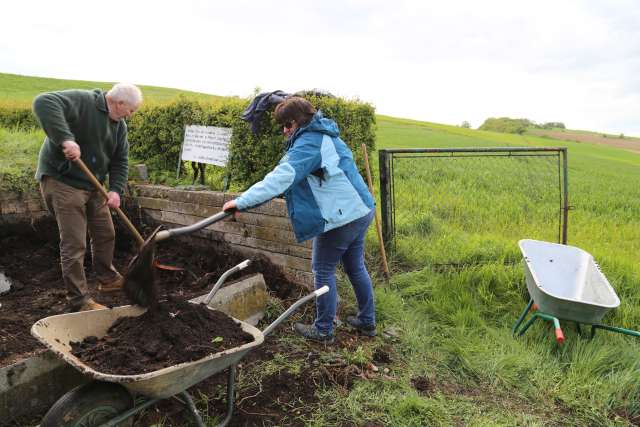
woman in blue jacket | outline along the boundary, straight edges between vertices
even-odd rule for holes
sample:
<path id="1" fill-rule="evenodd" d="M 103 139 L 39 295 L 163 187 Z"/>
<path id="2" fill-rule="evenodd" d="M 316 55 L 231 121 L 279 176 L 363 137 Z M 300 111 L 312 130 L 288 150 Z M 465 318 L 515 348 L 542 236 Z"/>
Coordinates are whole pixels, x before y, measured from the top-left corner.
<path id="1" fill-rule="evenodd" d="M 288 212 L 296 238 L 300 242 L 313 238 L 312 267 L 316 289 L 328 284 L 330 289 L 328 293 L 318 298 L 316 305 L 317 313 L 315 322 L 310 325 L 295 323 L 295 331 L 309 339 L 329 343 L 334 341 L 333 322 L 337 309 L 336 268 L 341 261 L 355 292 L 358 305 L 358 316 L 348 316 L 346 322 L 367 336 L 375 336 L 375 307 L 371 280 L 364 262 L 364 244 L 366 232 L 374 214 L 374 201 L 363 179 L 358 171 L 349 148 L 339 137 L 339 131 L 335 121 L 325 118 L 305 98 L 291 97 L 277 105 L 274 114 L 275 120 L 282 125 L 286 138 L 286 152 L 276 167 L 261 181 L 255 184 L 236 199 L 228 202 L 223 206 L 224 210 L 234 209 L 243 210 L 263 203 L 281 194 L 285 196 Z"/>

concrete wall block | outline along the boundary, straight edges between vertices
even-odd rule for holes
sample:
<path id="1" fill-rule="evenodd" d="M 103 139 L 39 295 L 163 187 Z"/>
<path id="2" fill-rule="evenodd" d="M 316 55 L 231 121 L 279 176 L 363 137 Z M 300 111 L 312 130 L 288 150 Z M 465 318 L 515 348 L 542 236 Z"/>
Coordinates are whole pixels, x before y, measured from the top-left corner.
<path id="1" fill-rule="evenodd" d="M 267 215 L 284 217 L 288 217 L 288 213 L 286 207 L 286 203 L 284 199 L 276 198 L 258 207 L 248 210 L 247 212 L 257 213 Z"/>
<path id="2" fill-rule="evenodd" d="M 50 215 L 48 211 L 41 211 L 37 212 L 22 213 L 6 214 L 2 214 L 0 217 L 0 225 L 9 225 L 29 223 L 36 220 L 46 216 Z"/>
<path id="3" fill-rule="evenodd" d="M 227 233 L 222 235 L 223 239 L 228 243 L 234 245 L 246 246 L 268 251 L 307 259 L 311 259 L 311 249 L 297 246 L 283 244 L 276 242 L 249 237 L 245 237 L 234 234 Z"/>
<path id="4" fill-rule="evenodd" d="M 141 208 L 161 210 L 198 216 L 205 218 L 214 215 L 220 211 L 222 207 L 214 207 L 204 204 L 177 202 L 166 199 L 149 198 L 145 197 L 139 197 L 137 200 Z"/>
<path id="5" fill-rule="evenodd" d="M 37 198 L 33 198 L 26 201 L 26 206 L 29 211 L 39 211 L 46 210 L 46 208 L 43 200 L 41 196 Z"/>
<path id="6" fill-rule="evenodd" d="M 135 185 L 134 188 L 138 196 L 152 198 L 164 199 L 176 202 L 200 204 L 215 207 L 222 207 L 225 201 L 234 198 L 231 195 L 218 192 L 208 191 L 198 191 L 178 189 L 164 186 L 144 185 Z"/>
<path id="7" fill-rule="evenodd" d="M 69 390 L 88 381 L 86 377 L 49 351 L 45 352 L 0 369 L 0 420 L 6 421 L 33 413 L 46 411 L 60 397 Z"/>
<path id="8" fill-rule="evenodd" d="M 0 191 L 0 203 L 5 201 L 22 200 L 40 197 L 40 193 L 37 189 L 33 188 L 23 192 Z"/>
<path id="9" fill-rule="evenodd" d="M 276 253 L 252 247 L 239 245 L 234 245 L 233 249 L 246 256 L 249 257 L 257 254 L 265 256 L 270 262 L 282 268 L 287 268 L 304 271 L 311 272 L 311 263 L 310 259 L 296 257 L 278 253 Z"/>
<path id="10" fill-rule="evenodd" d="M 259 273 L 237 282 L 228 284 L 217 292 L 213 300 L 209 303 L 209 307 L 216 309 L 236 318 L 241 319 L 255 326 L 264 316 L 264 312 L 268 297 L 267 289 L 263 275 Z M 206 298 L 207 294 L 190 300 L 198 303 L 202 301 Z"/>
<path id="11" fill-rule="evenodd" d="M 152 185 L 138 184 L 131 187 L 132 192 L 138 197 L 161 198 L 166 198 L 164 195 L 166 190 L 170 189 L 170 187 L 163 186 L 157 185 Z"/>
<path id="12" fill-rule="evenodd" d="M 303 248 L 311 248 L 311 242 L 297 243 L 292 231 L 253 226 L 236 221 L 226 219 L 212 224 L 204 229 L 218 231 L 223 233 L 236 234 L 243 237 L 252 237 L 257 239 L 281 243 Z M 203 219 L 203 217 L 162 210 L 153 210 L 148 208 L 144 210 L 155 220 L 178 225 L 189 225 L 197 222 Z"/>
<path id="13" fill-rule="evenodd" d="M 237 222 L 252 225 L 292 231 L 292 227 L 288 217 L 275 216 L 269 215 L 252 213 L 250 210 L 246 212 L 242 212 L 236 220 Z"/>
<path id="14" fill-rule="evenodd" d="M 10 201 L 3 201 L 3 202 L 0 206 L 0 213 L 1 215 L 12 214 L 18 213 L 18 202 L 14 200 Z"/>

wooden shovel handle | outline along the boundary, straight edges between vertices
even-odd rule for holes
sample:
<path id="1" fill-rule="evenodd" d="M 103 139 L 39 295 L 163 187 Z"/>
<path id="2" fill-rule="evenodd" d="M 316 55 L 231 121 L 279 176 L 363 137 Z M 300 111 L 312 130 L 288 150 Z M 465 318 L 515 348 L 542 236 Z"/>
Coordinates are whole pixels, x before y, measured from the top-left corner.
<path id="1" fill-rule="evenodd" d="M 382 260 L 384 277 L 387 280 L 389 280 L 390 276 L 389 268 L 388 267 L 386 253 L 384 244 L 379 216 L 375 207 L 374 206 L 375 218 L 376 230 L 378 238 L 380 251 Z M 365 165 L 367 181 L 369 190 L 373 197 L 375 197 L 371 175 L 366 146 L 364 143 L 361 146 Z"/>
<path id="2" fill-rule="evenodd" d="M 105 200 L 108 200 L 108 193 L 82 160 L 79 158 L 73 162 L 80 168 L 98 191 L 104 196 Z M 139 247 L 144 244 L 144 240 L 133 224 L 130 221 L 124 212 L 119 208 L 113 208 L 124 223 L 133 235 L 137 242 Z"/>

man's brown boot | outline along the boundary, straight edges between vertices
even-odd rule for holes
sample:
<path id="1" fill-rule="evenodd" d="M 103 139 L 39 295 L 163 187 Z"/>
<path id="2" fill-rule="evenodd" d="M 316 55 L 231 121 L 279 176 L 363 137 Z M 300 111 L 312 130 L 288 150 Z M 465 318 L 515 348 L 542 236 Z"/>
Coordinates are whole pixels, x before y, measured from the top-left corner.
<path id="1" fill-rule="evenodd" d="M 107 307 L 96 302 L 92 299 L 90 298 L 80 307 L 79 311 L 86 311 L 102 309 L 106 308 Z"/>
<path id="2" fill-rule="evenodd" d="M 122 290 L 124 278 L 120 275 L 115 279 L 106 283 L 98 283 L 98 291 L 102 293 L 108 293 L 117 292 Z"/>

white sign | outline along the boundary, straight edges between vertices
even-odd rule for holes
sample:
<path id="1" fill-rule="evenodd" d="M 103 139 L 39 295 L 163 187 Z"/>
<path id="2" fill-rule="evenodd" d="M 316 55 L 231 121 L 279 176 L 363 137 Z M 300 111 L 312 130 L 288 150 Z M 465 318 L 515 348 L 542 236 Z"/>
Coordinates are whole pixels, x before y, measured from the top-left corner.
<path id="1" fill-rule="evenodd" d="M 233 129 L 208 126 L 188 125 L 185 129 L 185 133 L 181 157 L 182 160 L 211 164 L 219 166 L 225 166 L 227 162 L 229 153 L 229 145 Z"/>

